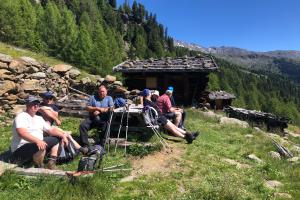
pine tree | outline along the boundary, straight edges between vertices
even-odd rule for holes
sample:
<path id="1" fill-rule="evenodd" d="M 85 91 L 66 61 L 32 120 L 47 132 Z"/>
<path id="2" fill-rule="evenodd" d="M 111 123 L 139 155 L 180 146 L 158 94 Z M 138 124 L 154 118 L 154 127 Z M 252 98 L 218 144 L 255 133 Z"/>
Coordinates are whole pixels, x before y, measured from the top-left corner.
<path id="1" fill-rule="evenodd" d="M 135 22 L 138 22 L 138 15 L 139 17 L 138 10 L 138 5 L 136 1 L 134 0 L 133 4 L 132 5 L 132 15 Z"/>
<path id="2" fill-rule="evenodd" d="M 59 51 L 59 56 L 63 59 L 70 62 L 74 62 L 75 58 L 75 54 L 76 42 L 78 35 L 78 28 L 75 21 L 75 17 L 71 11 L 66 8 L 63 8 L 62 15 L 62 19 L 59 30 L 59 42 L 60 46 Z"/>
<path id="3" fill-rule="evenodd" d="M 59 30 L 61 23 L 61 14 L 55 3 L 50 2 L 46 5 L 41 21 L 42 22 L 38 28 L 38 31 L 42 39 L 45 43 L 47 45 L 47 49 L 46 50 L 49 54 L 55 56 L 58 52 L 59 47 L 60 49 L 59 39 L 58 34 L 59 36 Z"/>
<path id="4" fill-rule="evenodd" d="M 79 32 L 76 45 L 76 51 L 75 49 L 76 54 L 75 61 L 79 66 L 86 66 L 91 67 L 92 59 L 92 52 L 93 44 L 92 39 L 88 31 L 87 32 L 87 27 L 85 23 L 81 23 L 80 26 Z"/>
<path id="5" fill-rule="evenodd" d="M 104 75 L 104 74 L 108 72 L 107 67 L 110 66 L 110 59 L 109 54 L 108 43 L 107 38 L 103 29 L 102 25 L 98 23 L 95 28 L 95 30 L 93 36 L 93 49 L 91 55 L 92 55 L 94 68 L 93 71 Z"/>
<path id="6" fill-rule="evenodd" d="M 34 46 L 35 42 L 36 13 L 32 5 L 29 0 L 18 0 L 14 2 L 7 0 L 3 0 L 0 4 L 0 11 L 1 9 L 0 16 L 0 38 L 4 41 L 10 42 L 16 45 L 24 47 L 30 47 Z"/>
<path id="7" fill-rule="evenodd" d="M 87 12 L 84 11 L 81 15 L 80 19 L 79 20 L 79 24 L 85 24 L 86 27 L 88 32 L 91 33 L 92 33 L 93 29 L 93 24 L 90 18 L 90 17 Z"/>
<path id="8" fill-rule="evenodd" d="M 146 41 L 142 35 L 140 34 L 138 35 L 137 35 L 135 39 L 133 45 L 134 43 L 135 51 L 135 55 L 140 58 L 145 58 L 146 54 L 146 52 L 147 46 Z"/>
<path id="9" fill-rule="evenodd" d="M 111 7 L 115 9 L 117 6 L 116 0 L 109 0 L 109 3 Z"/>
<path id="10" fill-rule="evenodd" d="M 109 71 L 111 70 L 111 66 L 113 66 L 120 63 L 122 60 L 122 56 L 123 54 L 120 45 L 117 40 L 118 39 L 117 35 L 112 29 L 108 28 L 106 30 L 106 34 L 108 38 L 109 53 L 109 57 L 111 62 L 111 65 L 110 66 L 106 66 L 107 71 Z"/>

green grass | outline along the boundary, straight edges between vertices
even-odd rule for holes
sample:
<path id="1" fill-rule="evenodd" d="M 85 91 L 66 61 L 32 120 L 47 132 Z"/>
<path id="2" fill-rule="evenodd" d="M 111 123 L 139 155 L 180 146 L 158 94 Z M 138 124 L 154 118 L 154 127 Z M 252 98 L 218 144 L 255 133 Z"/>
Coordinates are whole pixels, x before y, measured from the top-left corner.
<path id="1" fill-rule="evenodd" d="M 46 54 L 40 53 L 36 53 L 29 50 L 24 49 L 20 48 L 10 45 L 0 42 L 0 53 L 6 54 L 11 56 L 14 58 L 16 58 L 26 56 L 31 57 L 37 60 L 38 61 L 46 63 L 49 65 L 53 65 L 57 64 L 62 63 L 62 61 L 52 57 L 47 56 Z"/>
<path id="2" fill-rule="evenodd" d="M 200 112 L 188 110 L 188 118 L 186 126 L 189 130 L 196 130 L 201 132 L 200 136 L 190 145 L 180 142 L 172 145 L 185 150 L 181 159 L 176 160 L 176 167 L 168 173 L 163 174 L 158 172 L 150 175 L 143 175 L 131 182 L 119 183 L 119 179 L 128 175 L 130 173 L 99 173 L 89 178 L 80 178 L 76 183 L 71 183 L 67 179 L 39 177 L 35 178 L 27 178 L 8 172 L 0 177 L 0 199 L 95 199 L 279 199 L 274 197 L 275 192 L 289 193 L 295 199 L 300 199 L 300 163 L 292 164 L 284 160 L 274 160 L 269 157 L 268 152 L 275 149 L 270 139 L 265 135 L 257 132 L 250 128 L 244 129 L 237 127 L 220 125 L 217 119 L 207 119 Z M 110 156 L 105 160 L 104 165 L 109 166 L 119 163 L 124 163 L 129 167 L 129 159 L 122 156 L 122 149 L 114 156 Z M 1 135 L 0 144 L 1 151 L 9 146 L 10 136 L 10 127 L 4 128 L 0 128 Z M 78 131 L 79 119 L 68 118 L 63 120 L 63 128 L 70 130 L 76 135 Z M 271 190 L 265 187 L 264 180 L 277 180 L 283 183 L 283 186 L 275 190 Z M 252 167 L 239 169 L 223 161 L 224 158 L 232 159 Z M 264 164 L 258 164 L 246 158 L 251 152 L 263 160 Z M 76 169 L 77 162 L 60 166 L 64 169 Z M 246 138 L 245 134 L 253 134 L 254 138 Z"/>

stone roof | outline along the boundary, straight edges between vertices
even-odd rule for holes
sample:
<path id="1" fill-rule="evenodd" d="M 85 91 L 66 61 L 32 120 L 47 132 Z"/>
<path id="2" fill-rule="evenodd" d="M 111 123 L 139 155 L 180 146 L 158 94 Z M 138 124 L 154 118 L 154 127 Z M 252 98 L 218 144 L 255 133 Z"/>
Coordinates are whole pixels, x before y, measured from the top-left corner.
<path id="1" fill-rule="evenodd" d="M 228 93 L 224 91 L 213 91 L 209 93 L 209 98 L 210 100 L 223 99 L 235 99 L 236 97 L 232 94 Z"/>
<path id="2" fill-rule="evenodd" d="M 214 61 L 212 57 L 199 55 L 194 57 L 184 57 L 174 58 L 166 57 L 168 58 L 155 59 L 151 58 L 146 60 L 132 60 L 126 61 L 114 67 L 113 70 L 115 72 L 123 72 L 127 73 L 144 72 L 209 72 L 217 70 L 218 68 L 217 64 Z"/>

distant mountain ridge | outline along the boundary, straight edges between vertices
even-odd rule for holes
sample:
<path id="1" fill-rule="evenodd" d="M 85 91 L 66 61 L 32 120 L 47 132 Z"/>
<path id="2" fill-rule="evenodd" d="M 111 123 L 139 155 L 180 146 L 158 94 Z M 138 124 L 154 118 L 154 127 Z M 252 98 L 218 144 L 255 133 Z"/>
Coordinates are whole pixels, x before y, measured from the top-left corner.
<path id="1" fill-rule="evenodd" d="M 187 48 L 191 50 L 198 51 L 211 54 L 219 58 L 221 58 L 247 69 L 256 70 L 263 70 L 261 71 L 276 73 L 284 75 L 288 77 L 292 80 L 300 84 L 300 51 L 292 50 L 279 50 L 263 52 L 257 52 L 235 47 L 228 47 L 224 46 L 218 47 L 211 47 L 207 48 L 196 44 L 192 44 L 184 42 L 178 40 L 174 40 L 174 45 Z"/>
<path id="2" fill-rule="evenodd" d="M 260 52 L 252 51 L 236 47 L 223 46 L 217 47 L 204 47 L 200 45 L 193 43 L 189 43 L 178 40 L 174 40 L 174 45 L 187 48 L 191 50 L 200 51 L 206 53 L 208 53 L 222 55 L 234 56 L 251 55 L 255 54 L 279 58 L 298 59 L 300 60 L 300 51 L 294 50 L 276 50 L 272 51 Z"/>

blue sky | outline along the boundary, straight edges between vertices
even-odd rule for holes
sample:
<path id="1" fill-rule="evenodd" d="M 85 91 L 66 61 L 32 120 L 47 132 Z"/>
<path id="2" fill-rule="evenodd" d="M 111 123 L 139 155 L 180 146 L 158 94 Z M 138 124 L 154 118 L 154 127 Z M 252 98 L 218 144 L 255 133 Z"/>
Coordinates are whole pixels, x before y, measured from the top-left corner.
<path id="1" fill-rule="evenodd" d="M 158 21 L 168 28 L 168 32 L 173 38 L 187 42 L 194 43 L 207 47 L 216 46 L 232 46 L 257 51 L 284 50 L 300 50 L 300 0 L 136 0 L 144 5 L 148 11 L 157 14 Z M 119 3 L 125 0 L 118 0 Z M 129 0 L 131 5 L 133 0 Z"/>

